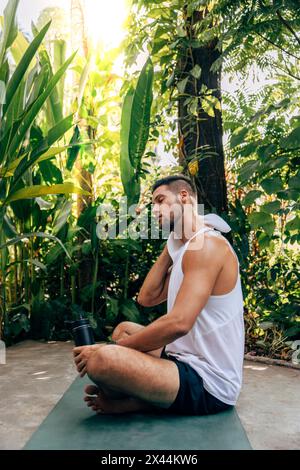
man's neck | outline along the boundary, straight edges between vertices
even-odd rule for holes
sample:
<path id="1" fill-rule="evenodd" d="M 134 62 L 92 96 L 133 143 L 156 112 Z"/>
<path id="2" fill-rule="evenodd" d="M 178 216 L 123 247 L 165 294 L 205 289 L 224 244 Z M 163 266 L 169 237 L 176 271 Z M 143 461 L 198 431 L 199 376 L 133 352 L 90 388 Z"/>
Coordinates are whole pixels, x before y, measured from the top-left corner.
<path id="1" fill-rule="evenodd" d="M 184 217 L 182 221 L 182 225 L 181 229 L 177 230 L 174 227 L 174 232 L 177 239 L 182 240 L 180 241 L 184 244 L 193 236 L 203 228 L 206 227 L 210 227 L 210 225 L 204 223 L 204 217 L 200 215 L 193 215 L 192 220 L 185 220 Z"/>

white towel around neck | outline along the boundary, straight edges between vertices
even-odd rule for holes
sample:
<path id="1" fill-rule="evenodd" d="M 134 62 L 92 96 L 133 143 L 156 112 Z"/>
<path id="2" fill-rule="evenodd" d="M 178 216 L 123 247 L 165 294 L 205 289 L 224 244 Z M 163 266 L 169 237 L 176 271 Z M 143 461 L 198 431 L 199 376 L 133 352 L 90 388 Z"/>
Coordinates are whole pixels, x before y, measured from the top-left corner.
<path id="1" fill-rule="evenodd" d="M 216 214 L 210 213 L 211 214 L 204 215 L 204 223 L 213 227 L 221 232 L 227 233 L 231 231 L 231 227 L 222 218 Z"/>

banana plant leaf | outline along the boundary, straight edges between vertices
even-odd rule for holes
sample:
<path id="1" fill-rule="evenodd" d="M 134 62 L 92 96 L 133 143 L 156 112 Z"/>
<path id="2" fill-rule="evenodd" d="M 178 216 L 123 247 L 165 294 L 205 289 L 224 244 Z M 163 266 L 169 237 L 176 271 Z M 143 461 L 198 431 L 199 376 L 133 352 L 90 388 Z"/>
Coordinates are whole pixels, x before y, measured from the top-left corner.
<path id="1" fill-rule="evenodd" d="M 7 50 L 12 44 L 16 38 L 18 33 L 16 18 L 16 12 L 19 4 L 19 0 L 9 0 L 9 1 L 4 11 L 4 25 L 0 41 L 0 67 L 2 66 Z"/>
<path id="2" fill-rule="evenodd" d="M 132 165 L 129 156 L 129 137 L 131 116 L 132 106 L 134 94 L 134 89 L 131 87 L 128 91 L 123 102 L 121 122 L 121 135 L 120 133 L 121 141 L 120 166 L 121 178 L 125 193 L 128 199 L 128 206 L 138 202 L 140 195 L 140 182 L 138 174 L 135 169 Z"/>
<path id="3" fill-rule="evenodd" d="M 141 161 L 145 150 L 149 135 L 151 109 L 153 98 L 153 76 L 154 74 L 153 65 L 150 57 L 145 64 L 140 74 L 133 98 L 130 121 L 129 140 L 129 156 L 131 164 L 135 169 L 139 169 L 141 165 Z"/>
<path id="4" fill-rule="evenodd" d="M 35 185 L 20 189 L 10 194 L 6 200 L 5 204 L 15 201 L 23 199 L 29 199 L 46 195 L 61 194 L 72 194 L 91 195 L 88 191 L 82 189 L 69 182 L 67 183 L 49 186 L 41 185 Z"/>

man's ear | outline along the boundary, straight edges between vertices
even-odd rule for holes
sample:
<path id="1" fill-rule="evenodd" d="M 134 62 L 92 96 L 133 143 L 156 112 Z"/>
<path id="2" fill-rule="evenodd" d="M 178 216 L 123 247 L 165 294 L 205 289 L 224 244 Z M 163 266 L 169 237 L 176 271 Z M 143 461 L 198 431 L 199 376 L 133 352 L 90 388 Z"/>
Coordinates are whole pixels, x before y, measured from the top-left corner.
<path id="1" fill-rule="evenodd" d="M 187 190 L 183 189 L 182 189 L 179 194 L 180 196 L 181 202 L 184 204 L 191 202 L 189 200 L 189 194 Z"/>

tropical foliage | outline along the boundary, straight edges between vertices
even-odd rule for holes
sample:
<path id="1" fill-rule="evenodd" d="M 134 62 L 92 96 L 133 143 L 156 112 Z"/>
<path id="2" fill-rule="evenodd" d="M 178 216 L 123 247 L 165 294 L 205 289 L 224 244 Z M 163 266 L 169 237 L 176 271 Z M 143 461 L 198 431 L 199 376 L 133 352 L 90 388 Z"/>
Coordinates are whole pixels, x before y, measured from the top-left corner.
<path id="1" fill-rule="evenodd" d="M 128 34 L 121 49 L 107 53 L 82 47 L 77 55 L 70 51 L 70 58 L 66 60 L 69 37 L 59 31 L 63 16 L 46 9 L 33 31 L 31 43 L 18 29 L 16 21 L 17 0 L 9 0 L 4 14 L 0 48 L 1 108 L 0 163 L 1 336 L 8 342 L 30 336 L 37 339 L 64 339 L 68 337 L 63 320 L 83 314 L 89 317 L 98 338 L 105 338 L 119 321 L 127 319 L 145 324 L 165 312 L 166 304 L 154 309 L 140 308 L 135 300 L 144 278 L 163 246 L 164 240 L 124 238 L 118 231 L 116 240 L 101 240 L 97 237 L 98 207 L 101 202 L 110 203 L 118 214 L 120 197 L 126 194 L 129 206 L 138 202 L 148 216 L 150 209 L 149 186 L 159 175 L 184 172 L 195 179 L 199 198 L 206 210 L 219 212 L 232 226 L 232 241 L 240 259 L 244 290 L 247 351 L 287 359 L 292 357 L 292 342 L 300 337 L 299 300 L 299 182 L 300 120 L 299 115 L 300 7 L 296 0 L 282 0 L 242 2 L 227 0 L 132 0 L 127 24 Z M 122 76 L 114 71 L 114 62 L 120 52 L 125 52 L 125 71 Z M 57 20 L 58 35 L 48 21 L 49 15 Z M 167 165 L 161 166 L 161 153 L 167 154 Z M 124 215 L 128 223 L 134 218 L 132 212 Z"/>

